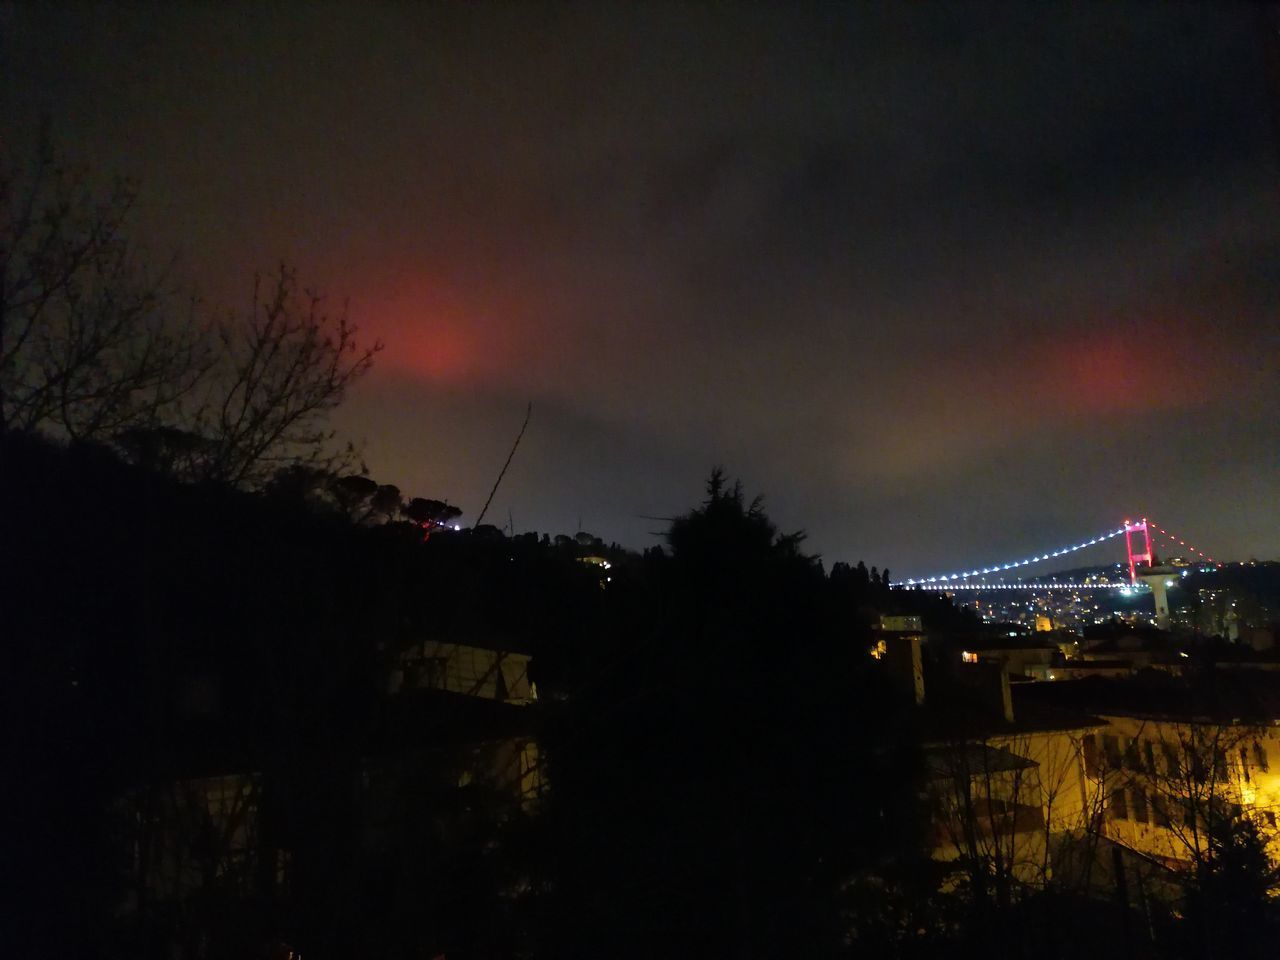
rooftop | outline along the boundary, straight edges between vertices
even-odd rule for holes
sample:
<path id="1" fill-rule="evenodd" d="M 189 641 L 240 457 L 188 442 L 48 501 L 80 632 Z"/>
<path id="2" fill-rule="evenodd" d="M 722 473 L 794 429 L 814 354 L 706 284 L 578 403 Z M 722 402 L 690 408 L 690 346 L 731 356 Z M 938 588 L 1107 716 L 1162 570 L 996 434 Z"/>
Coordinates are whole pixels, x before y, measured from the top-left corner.
<path id="1" fill-rule="evenodd" d="M 1174 677 L 1164 673 L 1150 672 L 1124 678 L 1096 677 L 1021 685 L 1016 689 L 1019 710 L 1024 704 L 1113 715 L 1190 720 L 1211 719 L 1226 722 L 1272 722 L 1280 719 L 1280 676 L 1270 672 L 1204 670 L 1187 677 Z"/>

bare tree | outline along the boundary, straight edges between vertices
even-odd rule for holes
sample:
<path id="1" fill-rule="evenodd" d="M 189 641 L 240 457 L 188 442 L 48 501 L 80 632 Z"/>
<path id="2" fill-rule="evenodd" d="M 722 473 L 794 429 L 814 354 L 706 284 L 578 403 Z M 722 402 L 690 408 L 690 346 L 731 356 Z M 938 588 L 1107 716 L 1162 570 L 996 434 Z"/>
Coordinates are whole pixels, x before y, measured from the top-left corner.
<path id="1" fill-rule="evenodd" d="M 1111 819 L 1116 838 L 1147 849 L 1157 856 L 1188 866 L 1195 874 L 1213 870 L 1218 852 L 1214 839 L 1223 824 L 1246 817 L 1260 819 L 1267 811 L 1256 808 L 1254 780 L 1266 763 L 1263 743 L 1268 732 L 1265 726 L 1243 722 L 1202 718 L 1190 720 L 1142 720 L 1130 735 L 1104 735 L 1102 757 L 1106 787 L 1117 803 L 1112 804 Z M 1264 832 L 1274 836 L 1274 826 L 1267 821 Z M 1116 806 L 1122 807 L 1123 814 L 1117 815 Z"/>
<path id="2" fill-rule="evenodd" d="M 1094 745 L 1094 732 L 1103 725 L 1090 717 L 1056 728 L 1016 731 L 995 731 L 970 737 L 961 735 L 931 744 L 926 750 L 935 837 L 934 856 L 951 868 L 940 892 L 963 903 L 962 926 L 979 941 L 991 935 L 993 915 L 1000 915 L 1002 934 L 1034 950 L 1047 932 L 1055 946 L 1066 946 L 1041 921 L 1060 904 L 1081 896 L 1117 897 L 1111 844 L 1104 847 L 1106 795 Z M 1124 904 L 1123 915 L 1145 916 L 1151 927 L 1149 883 L 1135 876 L 1133 901 Z"/>
<path id="3" fill-rule="evenodd" d="M 115 807 L 128 870 L 121 912 L 131 920 L 142 941 L 157 947 L 164 945 L 176 956 L 208 956 L 210 942 L 233 943 L 247 931 L 238 928 L 234 920 L 247 918 L 246 905 L 286 880 L 284 852 L 263 847 L 261 834 L 262 794 L 260 775 L 245 773 L 160 782 L 137 787 L 120 798 Z"/>
<path id="4" fill-rule="evenodd" d="M 0 431 L 38 431 L 69 439 L 112 442 L 138 461 L 183 477 L 257 488 L 280 469 L 299 466 L 330 471 L 351 465 L 355 452 L 336 448 L 327 418 L 343 400 L 348 387 L 367 371 L 382 345 L 360 346 L 346 310 L 330 315 L 320 295 L 301 286 L 294 271 L 283 265 L 268 278 L 255 278 L 250 310 L 206 323 L 194 298 L 179 296 L 166 271 L 150 272 L 125 230 L 137 196 L 135 184 L 119 179 L 100 197 L 92 188 L 87 174 L 64 167 L 46 144 L 26 172 L 0 167 Z"/>
<path id="5" fill-rule="evenodd" d="M 1185 717 L 1115 718 L 1112 727 L 1100 734 L 1089 752 L 1090 775 L 1105 800 L 1105 817 L 1097 822 L 1097 833 L 1124 849 L 1138 903 L 1149 914 L 1151 901 L 1164 901 L 1190 920 L 1189 933 L 1206 955 L 1238 953 L 1224 946 L 1234 938 L 1261 936 L 1261 927 L 1275 922 L 1270 904 L 1280 882 L 1274 855 L 1276 840 L 1275 811 L 1264 804 L 1271 787 L 1266 746 L 1269 727 L 1236 718 Z"/>
<path id="6" fill-rule="evenodd" d="M 1047 804 L 1038 765 L 1025 738 L 981 737 L 935 745 L 927 753 L 931 779 L 936 831 L 940 852 L 955 856 L 963 884 L 978 906 L 990 905 L 1005 909 L 1018 899 L 1022 888 L 1037 885 L 1044 879 L 1047 853 Z"/>
<path id="7" fill-rule="evenodd" d="M 66 169 L 46 143 L 27 172 L 0 167 L 0 431 L 46 429 L 74 439 L 104 439 L 130 428 L 150 427 L 179 417 L 181 405 L 207 372 L 210 359 L 206 341 L 190 313 L 175 317 L 166 273 L 149 273 L 123 231 L 137 196 L 134 184 L 118 179 L 101 198 L 94 195 L 83 174 Z"/>
<path id="8" fill-rule="evenodd" d="M 300 286 L 294 271 L 282 264 L 268 282 L 255 278 L 252 307 L 247 316 L 230 315 L 216 328 L 222 355 L 213 370 L 209 393 L 195 420 L 196 432 L 210 440 L 204 477 L 237 485 L 259 485 L 281 468 L 300 465 L 332 469 L 351 460 L 352 451 L 335 452 L 327 418 L 342 402 L 349 387 L 369 370 L 381 344 L 361 348 L 356 341 L 357 330 L 344 309 L 335 316 L 324 312 L 322 296 Z"/>

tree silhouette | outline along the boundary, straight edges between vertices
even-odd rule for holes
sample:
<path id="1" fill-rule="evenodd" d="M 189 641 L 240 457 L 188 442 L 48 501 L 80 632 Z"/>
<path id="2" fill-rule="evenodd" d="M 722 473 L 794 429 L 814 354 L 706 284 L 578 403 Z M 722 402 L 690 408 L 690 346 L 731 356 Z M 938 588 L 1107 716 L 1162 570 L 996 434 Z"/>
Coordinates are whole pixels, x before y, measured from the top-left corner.
<path id="1" fill-rule="evenodd" d="M 101 197 L 91 189 L 89 174 L 66 169 L 46 141 L 28 171 L 0 168 L 0 432 L 42 430 L 73 440 L 114 442 L 149 468 L 170 468 L 183 478 L 259 487 L 283 466 L 304 465 L 333 470 L 350 462 L 352 451 L 335 450 L 327 418 L 342 401 L 349 386 L 366 373 L 381 345 L 361 346 L 345 310 L 332 315 L 323 310 L 323 297 L 302 287 L 294 271 L 283 265 L 267 279 L 255 278 L 250 309 L 206 322 L 193 298 L 180 297 L 168 271 L 150 270 L 126 232 L 138 189 L 121 179 Z"/>
<path id="2" fill-rule="evenodd" d="M 413 498 L 404 507 L 404 514 L 412 521 L 427 529 L 444 526 L 462 515 L 461 509 L 438 500 L 421 498 Z"/>
<path id="3" fill-rule="evenodd" d="M 211 452 L 205 463 L 202 478 L 239 485 L 260 483 L 283 464 L 303 464 L 332 469 L 344 459 L 333 451 L 334 432 L 327 427 L 327 416 L 342 403 L 347 389 L 370 369 L 381 344 L 362 348 L 357 342 L 357 331 L 344 310 L 335 316 L 325 312 L 321 295 L 301 287 L 294 271 L 282 265 L 268 282 L 255 278 L 251 310 L 244 317 L 232 314 L 217 325 L 220 363 L 213 368 L 207 401 L 194 414 L 192 429 L 211 441 Z"/>
<path id="4" fill-rule="evenodd" d="M 882 738 L 851 733 L 877 729 L 894 711 L 871 682 L 867 650 L 822 628 L 826 580 L 816 559 L 801 552 L 802 535 L 779 535 L 758 498 L 750 500 L 717 469 L 710 476 L 702 504 L 671 522 L 668 554 L 652 553 L 643 568 L 650 591 L 626 619 L 627 649 L 572 699 L 548 739 L 551 790 L 545 815 L 552 860 L 549 952 L 564 956 L 811 955 L 838 949 L 848 928 L 842 919 L 850 877 L 877 856 L 888 838 L 912 836 L 911 775 L 880 778 L 898 753 L 876 753 Z"/>
<path id="5" fill-rule="evenodd" d="M 28 431 L 43 427 L 75 439 L 103 439 L 127 430 L 174 421 L 214 360 L 201 330 L 191 325 L 189 312 L 175 313 L 172 292 L 164 274 L 149 271 L 125 231 L 138 194 L 134 183 L 118 179 L 101 197 L 88 187 L 88 174 L 66 168 L 45 138 L 27 171 L 7 165 L 0 169 L 0 430 Z"/>

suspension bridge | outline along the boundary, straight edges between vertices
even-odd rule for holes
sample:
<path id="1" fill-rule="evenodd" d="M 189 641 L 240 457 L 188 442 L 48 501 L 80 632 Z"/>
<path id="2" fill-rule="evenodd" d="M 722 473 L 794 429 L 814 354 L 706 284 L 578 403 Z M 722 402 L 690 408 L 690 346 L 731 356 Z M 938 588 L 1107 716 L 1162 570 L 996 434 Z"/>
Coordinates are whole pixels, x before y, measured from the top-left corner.
<path id="1" fill-rule="evenodd" d="M 1153 537 L 1162 545 L 1165 538 L 1185 557 L 1200 563 L 1215 564 L 1215 559 L 1145 516 L 1137 521 L 1125 520 L 1122 525 L 1091 538 L 1037 555 L 968 570 L 898 581 L 892 585 L 901 589 L 942 591 L 1027 590 L 1132 590 L 1147 587 L 1163 593 L 1164 583 L 1161 578 L 1173 572 L 1172 568 L 1158 566 L 1152 543 Z M 1125 537 L 1125 555 L 1129 576 L 1126 580 L 1104 579 L 1067 580 L 1006 578 L 1004 574 L 1070 555 L 1121 536 Z M 994 576 L 1000 579 L 976 579 Z"/>

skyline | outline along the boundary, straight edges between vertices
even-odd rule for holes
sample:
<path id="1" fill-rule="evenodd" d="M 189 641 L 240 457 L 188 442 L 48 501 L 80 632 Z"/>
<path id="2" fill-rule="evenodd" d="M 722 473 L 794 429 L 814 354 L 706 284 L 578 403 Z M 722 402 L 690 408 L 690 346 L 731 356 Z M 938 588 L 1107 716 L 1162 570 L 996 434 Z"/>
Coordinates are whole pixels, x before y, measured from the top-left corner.
<path id="1" fill-rule="evenodd" d="M 1146 511 L 1221 559 L 1280 555 L 1280 317 L 1280 174 L 1259 15 L 1252 7 L 1119 7 L 738 10 L 595 7 L 366 8 L 6 8 L 2 110 L 14 154 L 44 115 L 70 158 L 142 181 L 136 233 L 154 251 L 178 250 L 183 269 L 213 303 L 243 304 L 254 272 L 286 259 L 334 299 L 350 298 L 352 318 L 387 347 L 335 421 L 345 436 L 363 440 L 372 477 L 415 495 L 450 499 L 473 521 L 532 400 L 533 420 L 488 518 L 517 530 L 588 531 L 635 548 L 651 545 L 658 518 L 689 510 L 715 464 L 759 494 L 782 530 L 804 528 L 823 559 L 883 565 L 904 576 L 929 575 L 1053 547 Z"/>

